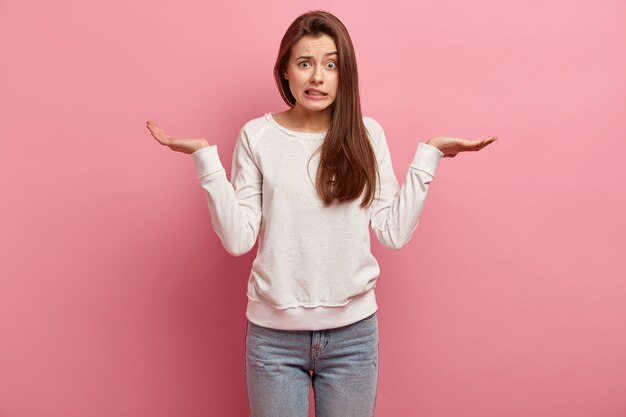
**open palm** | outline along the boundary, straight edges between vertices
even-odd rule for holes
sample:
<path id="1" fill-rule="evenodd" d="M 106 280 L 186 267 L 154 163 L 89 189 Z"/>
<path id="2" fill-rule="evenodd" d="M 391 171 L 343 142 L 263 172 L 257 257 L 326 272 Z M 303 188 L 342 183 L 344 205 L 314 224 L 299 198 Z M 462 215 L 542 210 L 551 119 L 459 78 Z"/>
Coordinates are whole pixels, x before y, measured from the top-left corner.
<path id="1" fill-rule="evenodd" d="M 207 141 L 201 138 L 175 139 L 170 137 L 155 123 L 151 121 L 147 121 L 146 126 L 154 138 L 160 143 L 175 151 L 182 152 L 190 154 L 204 147 L 209 146 Z"/>
<path id="2" fill-rule="evenodd" d="M 442 136 L 438 136 L 428 139 L 427 144 L 437 148 L 444 153 L 444 157 L 455 157 L 457 153 L 468 151 L 478 151 L 498 139 L 497 137 L 491 136 L 481 140 L 475 141 L 471 141 L 458 138 Z"/>

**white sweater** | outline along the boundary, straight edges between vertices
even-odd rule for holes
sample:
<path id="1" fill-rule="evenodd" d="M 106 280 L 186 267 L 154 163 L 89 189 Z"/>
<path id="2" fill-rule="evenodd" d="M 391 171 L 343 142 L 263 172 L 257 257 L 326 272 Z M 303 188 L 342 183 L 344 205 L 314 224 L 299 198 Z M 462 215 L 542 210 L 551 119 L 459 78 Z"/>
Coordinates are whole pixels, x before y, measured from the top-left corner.
<path id="1" fill-rule="evenodd" d="M 443 153 L 437 148 L 420 142 L 403 184 L 399 185 L 393 169 L 387 141 L 382 127 L 373 117 L 362 117 L 379 164 L 380 178 L 372 205 L 363 209 L 359 207 L 364 193 L 354 201 L 324 207 L 315 190 L 315 181 L 319 159 L 319 152 L 312 158 L 307 170 L 307 162 L 313 153 L 323 142 L 326 133 L 306 133 L 290 130 L 277 123 L 270 112 L 249 121 L 240 130 L 234 149 L 230 183 L 218 154 L 217 144 L 205 147 L 191 154 L 201 186 L 205 189 L 213 227 L 226 251 L 234 256 L 243 255 L 252 249 L 258 237 L 259 243 L 247 285 L 247 318 L 255 324 L 271 328 L 289 330 L 321 330 L 349 325 L 374 313 L 377 309 L 374 290 L 380 271 L 379 264 L 371 252 L 369 226 L 383 246 L 399 250 L 410 240 L 417 226 L 429 186 Z"/>

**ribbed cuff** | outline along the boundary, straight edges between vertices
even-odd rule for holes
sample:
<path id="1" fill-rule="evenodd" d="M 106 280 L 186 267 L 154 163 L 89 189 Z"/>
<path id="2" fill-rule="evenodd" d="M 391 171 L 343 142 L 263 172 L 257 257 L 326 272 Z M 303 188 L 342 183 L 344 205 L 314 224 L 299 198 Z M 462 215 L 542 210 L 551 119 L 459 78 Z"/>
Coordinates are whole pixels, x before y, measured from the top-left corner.
<path id="1" fill-rule="evenodd" d="M 423 142 L 419 142 L 414 158 L 411 164 L 412 167 L 426 172 L 434 177 L 436 169 L 441 159 L 445 155 L 439 149 Z"/>
<path id="2" fill-rule="evenodd" d="M 224 169 L 218 154 L 217 145 L 209 145 L 211 146 L 204 147 L 192 153 L 191 156 L 194 162 L 198 177 L 206 176 Z"/>

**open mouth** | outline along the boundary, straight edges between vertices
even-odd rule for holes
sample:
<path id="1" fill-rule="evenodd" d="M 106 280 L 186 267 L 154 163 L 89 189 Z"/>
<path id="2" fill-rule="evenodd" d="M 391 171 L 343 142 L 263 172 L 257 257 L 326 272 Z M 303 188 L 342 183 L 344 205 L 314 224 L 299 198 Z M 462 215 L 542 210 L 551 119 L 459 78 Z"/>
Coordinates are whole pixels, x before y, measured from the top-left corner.
<path id="1" fill-rule="evenodd" d="M 315 91 L 305 90 L 305 95 L 311 97 L 325 97 L 329 94 L 324 93 L 316 92 Z"/>

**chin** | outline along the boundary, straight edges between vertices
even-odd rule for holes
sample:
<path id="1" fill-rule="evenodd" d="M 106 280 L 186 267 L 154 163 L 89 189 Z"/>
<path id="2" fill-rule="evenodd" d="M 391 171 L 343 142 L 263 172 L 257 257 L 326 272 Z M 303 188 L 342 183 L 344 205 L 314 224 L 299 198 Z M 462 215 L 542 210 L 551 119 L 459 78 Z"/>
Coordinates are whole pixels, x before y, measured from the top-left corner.
<path id="1" fill-rule="evenodd" d="M 309 110 L 314 111 L 318 111 L 325 110 L 332 107 L 334 105 L 334 101 L 326 103 L 320 103 L 317 105 L 312 105 L 308 103 L 306 103 L 300 102 L 301 106 Z"/>

